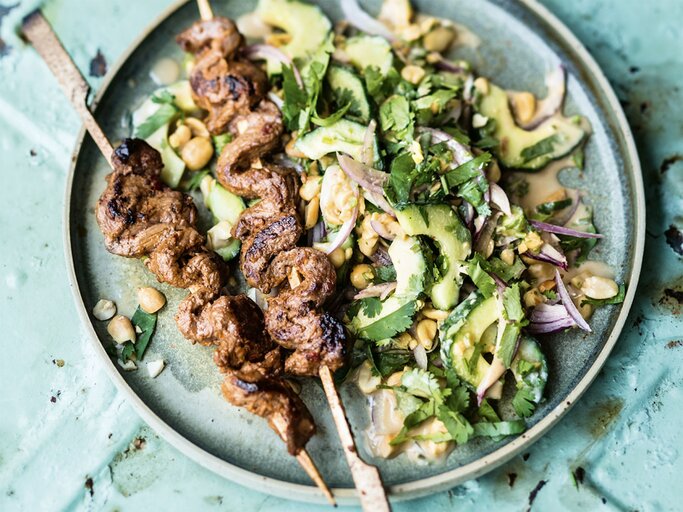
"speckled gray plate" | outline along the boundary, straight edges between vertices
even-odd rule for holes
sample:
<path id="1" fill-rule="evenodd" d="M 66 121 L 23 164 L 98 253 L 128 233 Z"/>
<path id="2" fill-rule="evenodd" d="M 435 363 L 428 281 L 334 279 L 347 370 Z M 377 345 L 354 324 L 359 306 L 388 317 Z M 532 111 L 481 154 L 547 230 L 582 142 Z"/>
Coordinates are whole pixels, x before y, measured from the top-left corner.
<path id="1" fill-rule="evenodd" d="M 414 3 L 420 11 L 452 19 L 470 28 L 483 41 L 478 49 L 462 48 L 459 53 L 472 61 L 477 70 L 505 87 L 542 93 L 544 71 L 560 59 L 569 70 L 567 112 L 586 114 L 595 130 L 587 146 L 586 172 L 565 171 L 562 178 L 567 184 L 587 191 L 599 230 L 606 235 L 593 255 L 615 267 L 618 279 L 630 283 L 624 306 L 600 309 L 592 321 L 594 333 L 587 336 L 575 331 L 542 342 L 550 361 L 550 378 L 544 403 L 530 420 L 526 434 L 497 443 L 480 439 L 455 449 L 444 464 L 418 467 L 402 457 L 391 460 L 375 460 L 393 497 L 413 497 L 444 489 L 487 472 L 527 447 L 558 421 L 588 387 L 604 363 L 621 330 L 632 301 L 641 264 L 644 232 L 644 201 L 640 169 L 632 137 L 616 97 L 599 68 L 574 36 L 542 6 L 531 0 L 419 0 Z M 114 299 L 123 314 L 131 314 L 136 303 L 135 291 L 138 286 L 156 284 L 140 262 L 107 254 L 94 217 L 94 205 L 103 188 L 108 166 L 89 137 L 84 137 L 77 146 L 67 189 L 65 225 L 66 247 L 76 302 L 106 371 L 147 422 L 178 449 L 213 471 L 255 489 L 290 498 L 322 502 L 322 497 L 264 421 L 228 405 L 219 394 L 220 377 L 212 362 L 210 349 L 191 345 L 177 333 L 173 318 L 178 303 L 187 292 L 161 285 L 170 302 L 159 316 L 159 327 L 148 352 L 147 359 L 163 358 L 169 366 L 157 379 L 151 380 L 145 371 L 123 372 L 110 360 L 101 343 L 109 343 L 104 323 L 95 321 L 88 312 L 101 297 Z M 195 3 L 183 2 L 166 11 L 111 72 L 98 97 L 97 116 L 113 142 L 128 135 L 127 115 L 155 88 L 147 73 L 160 56 L 182 57 L 174 42 L 175 35 L 197 18 Z M 319 424 L 319 434 L 307 445 L 322 473 L 342 503 L 355 500 L 351 479 L 319 384 L 307 382 L 301 395 Z M 364 398 L 349 384 L 342 391 L 352 425 L 359 438 L 369 420 Z M 214 1 L 215 12 L 232 18 L 253 9 L 254 0 Z M 341 14 L 336 0 L 318 2 L 333 19 Z M 370 12 L 377 12 L 379 0 L 364 3 Z"/>

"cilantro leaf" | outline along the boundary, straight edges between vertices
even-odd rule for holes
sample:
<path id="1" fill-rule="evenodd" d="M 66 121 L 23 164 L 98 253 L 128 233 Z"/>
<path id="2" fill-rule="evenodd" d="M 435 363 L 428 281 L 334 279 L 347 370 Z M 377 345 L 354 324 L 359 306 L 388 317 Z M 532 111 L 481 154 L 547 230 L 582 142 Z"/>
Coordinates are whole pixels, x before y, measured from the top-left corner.
<path id="1" fill-rule="evenodd" d="M 480 261 L 484 259 L 478 254 L 468 264 L 467 272 L 470 277 L 481 293 L 486 298 L 491 297 L 496 290 L 496 284 L 493 278 L 484 270 L 483 271 Z"/>
<path id="2" fill-rule="evenodd" d="M 379 319 L 361 330 L 357 333 L 360 338 L 376 341 L 380 341 L 390 338 L 396 334 L 404 331 L 411 326 L 416 307 L 416 301 L 410 301 L 395 311 Z"/>
<path id="3" fill-rule="evenodd" d="M 536 408 L 535 398 L 531 389 L 527 387 L 520 387 L 517 391 L 512 401 L 512 405 L 517 415 L 524 418 L 531 416 Z"/>
<path id="4" fill-rule="evenodd" d="M 368 297 L 361 300 L 361 307 L 365 315 L 369 318 L 373 318 L 378 315 L 382 308 L 382 303 L 380 299 L 376 297 Z"/>
<path id="5" fill-rule="evenodd" d="M 504 290 L 503 295 L 503 304 L 508 320 L 515 322 L 520 322 L 524 320 L 524 311 L 521 304 L 520 288 L 519 283 L 516 283 Z"/>
<path id="6" fill-rule="evenodd" d="M 415 396 L 428 399 L 432 399 L 438 403 L 443 403 L 444 397 L 440 386 L 436 378 L 428 371 L 417 368 L 413 368 L 403 373 L 401 380 L 401 385 L 405 388 L 407 392 Z"/>
<path id="7" fill-rule="evenodd" d="M 124 344 L 119 357 L 124 364 L 132 358 L 135 353 L 135 344 L 127 340 Z"/>
<path id="8" fill-rule="evenodd" d="M 526 430 L 526 423 L 522 420 L 514 420 L 512 421 L 482 422 L 472 424 L 473 432 L 472 437 L 484 437 L 501 438 L 522 433 Z"/>
<path id="9" fill-rule="evenodd" d="M 454 169 L 444 174 L 444 175 L 450 189 L 451 188 L 461 185 L 474 178 L 482 175 L 482 169 L 491 161 L 492 157 L 490 153 L 486 152 L 460 165 Z"/>
<path id="10" fill-rule="evenodd" d="M 344 106 L 329 116 L 325 118 L 321 118 L 314 114 L 311 119 L 312 123 L 318 126 L 330 126 L 338 121 L 346 114 L 352 104 L 347 102 Z"/>
<path id="11" fill-rule="evenodd" d="M 158 109 L 142 123 L 137 128 L 135 132 L 135 136 L 143 139 L 147 138 L 165 125 L 171 122 L 180 111 L 173 103 L 162 103 Z"/>
<path id="12" fill-rule="evenodd" d="M 381 105 L 379 110 L 380 126 L 384 132 L 394 131 L 397 135 L 403 134 L 412 136 L 412 130 L 407 129 L 412 126 L 413 115 L 410 109 L 410 105 L 405 97 L 399 95 L 395 95 L 390 97 Z"/>
<path id="13" fill-rule="evenodd" d="M 380 266 L 375 268 L 375 277 L 374 282 L 377 283 L 391 282 L 396 281 L 396 271 L 394 265 L 390 265 L 386 266 Z"/>
<path id="14" fill-rule="evenodd" d="M 135 348 L 136 357 L 138 361 L 142 360 L 147 347 L 155 329 L 157 319 L 157 315 L 144 312 L 139 306 L 131 319 L 132 324 L 142 332 L 137 337 Z"/>
<path id="15" fill-rule="evenodd" d="M 293 66 L 282 66 L 283 83 L 283 93 L 284 97 L 282 109 L 283 117 L 287 128 L 291 130 L 295 130 L 299 128 L 299 114 L 308 107 L 308 96 L 305 90 L 298 84 L 293 70 Z"/>
<path id="16" fill-rule="evenodd" d="M 474 432 L 473 428 L 469 422 L 461 413 L 452 411 L 447 406 L 443 405 L 438 407 L 437 412 L 437 418 L 445 425 L 451 440 L 455 441 L 458 444 L 463 444 L 467 442 Z"/>
<path id="17" fill-rule="evenodd" d="M 594 299 L 587 297 L 581 302 L 582 308 L 585 304 L 589 304 L 595 306 L 601 306 L 613 304 L 619 304 L 623 302 L 625 298 L 626 288 L 624 284 L 620 284 L 618 292 L 614 297 L 606 299 Z"/>
<path id="18" fill-rule="evenodd" d="M 489 422 L 499 422 L 500 418 L 486 398 L 483 400 L 477 411 L 477 416 L 482 419 Z"/>
<path id="19" fill-rule="evenodd" d="M 196 190 L 200 185 L 202 181 L 205 176 L 209 175 L 210 171 L 207 169 L 206 169 L 192 173 L 190 179 L 184 183 L 184 189 L 189 192 Z"/>

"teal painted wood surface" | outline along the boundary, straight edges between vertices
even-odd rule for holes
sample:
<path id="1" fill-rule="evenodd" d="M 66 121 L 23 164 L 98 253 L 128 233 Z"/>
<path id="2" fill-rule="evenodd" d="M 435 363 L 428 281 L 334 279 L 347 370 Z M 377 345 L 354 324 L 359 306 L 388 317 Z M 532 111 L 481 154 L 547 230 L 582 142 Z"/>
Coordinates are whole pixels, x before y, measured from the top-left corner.
<path id="1" fill-rule="evenodd" d="M 0 153 L 2 184 L 0 188 L 0 323 L 2 327 L 0 369 L 0 510 L 285 510 L 310 511 L 327 509 L 283 500 L 244 489 L 213 474 L 184 457 L 149 430 L 116 391 L 94 359 L 75 311 L 65 273 L 61 227 L 64 181 L 80 124 L 38 56 L 15 35 L 20 20 L 37 2 L 0 0 Z M 683 37 L 683 3 L 673 0 L 645 3 L 634 0 L 547 0 L 543 2 L 569 26 L 591 51 L 612 81 L 633 128 L 642 159 L 648 204 L 648 231 L 645 263 L 636 303 L 617 348 L 591 389 L 561 423 L 525 454 L 484 477 L 435 496 L 397 504 L 395 510 L 527 510 L 680 510 L 683 438 L 680 425 L 683 402 L 683 267 L 680 256 L 683 224 Z M 92 60 L 99 52 L 111 64 L 170 0 L 123 1 L 47 0 L 42 7 L 67 47 L 96 90 L 100 80 Z"/>

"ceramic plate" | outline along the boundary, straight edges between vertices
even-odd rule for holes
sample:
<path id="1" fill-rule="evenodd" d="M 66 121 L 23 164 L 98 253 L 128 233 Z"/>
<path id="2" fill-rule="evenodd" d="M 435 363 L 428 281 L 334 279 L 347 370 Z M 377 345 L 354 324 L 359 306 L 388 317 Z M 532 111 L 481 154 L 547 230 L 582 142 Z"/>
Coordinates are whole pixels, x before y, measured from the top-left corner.
<path id="1" fill-rule="evenodd" d="M 644 230 L 644 202 L 640 170 L 630 131 L 614 94 L 599 68 L 573 35 L 543 7 L 531 0 L 418 0 L 413 2 L 418 11 L 451 19 L 466 26 L 482 40 L 478 47 L 460 47 L 455 53 L 470 60 L 478 71 L 504 87 L 544 94 L 543 78 L 545 71 L 561 60 L 569 72 L 566 112 L 584 114 L 595 130 L 587 146 L 585 172 L 567 170 L 560 176 L 567 185 L 586 191 L 588 202 L 594 206 L 596 226 L 606 237 L 592 254 L 617 270 L 617 279 L 631 284 L 624 305 L 600 309 L 592 319 L 593 334 L 587 335 L 574 331 L 542 342 L 551 366 L 545 401 L 530 420 L 527 433 L 497 443 L 482 438 L 456 448 L 444 464 L 417 466 L 402 456 L 391 460 L 373 460 L 360 444 L 364 457 L 378 466 L 393 497 L 413 497 L 444 489 L 485 473 L 529 446 L 558 421 L 589 386 L 618 338 L 632 301 L 641 262 Z M 220 376 L 212 362 L 211 349 L 192 345 L 178 334 L 173 318 L 179 302 L 188 292 L 159 284 L 140 262 L 107 254 L 95 220 L 94 205 L 105 186 L 104 177 L 110 171 L 90 137 L 84 137 L 76 149 L 67 190 L 65 229 L 66 243 L 76 301 L 84 321 L 89 326 L 96 351 L 108 373 L 149 424 L 178 449 L 210 469 L 244 485 L 287 498 L 322 501 L 320 494 L 264 421 L 226 403 L 219 392 Z M 162 56 L 182 58 L 174 36 L 197 19 L 196 4 L 183 2 L 170 8 L 131 49 L 111 72 L 99 95 L 97 117 L 114 143 L 129 134 L 128 121 L 130 113 L 155 87 L 149 76 L 150 67 Z M 94 320 L 89 312 L 100 297 L 116 300 L 122 314 L 133 314 L 136 289 L 144 285 L 158 285 L 168 297 L 168 305 L 159 315 L 158 329 L 146 356 L 148 360 L 163 358 L 169 366 L 157 379 L 150 379 L 145 370 L 122 372 L 111 360 L 101 344 L 109 343 L 105 323 Z M 313 413 L 320 428 L 307 447 L 341 502 L 354 500 L 352 483 L 320 385 L 312 380 L 304 385 L 302 397 Z M 369 418 L 364 399 L 351 384 L 343 386 L 342 392 L 350 420 L 360 442 Z M 217 14 L 234 17 L 253 10 L 255 0 L 215 1 L 214 8 Z M 322 0 L 318 2 L 330 18 L 340 18 L 338 0 Z M 362 2 L 369 12 L 378 12 L 379 0 Z"/>

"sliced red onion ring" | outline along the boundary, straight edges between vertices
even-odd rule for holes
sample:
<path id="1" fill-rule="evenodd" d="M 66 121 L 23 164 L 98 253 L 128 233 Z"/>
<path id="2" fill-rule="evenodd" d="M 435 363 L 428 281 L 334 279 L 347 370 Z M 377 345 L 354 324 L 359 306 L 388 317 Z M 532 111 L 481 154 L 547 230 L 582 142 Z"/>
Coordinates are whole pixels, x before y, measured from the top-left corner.
<path id="1" fill-rule="evenodd" d="M 458 65 L 446 59 L 442 56 L 438 56 L 441 57 L 434 64 L 436 68 L 445 71 L 453 73 L 463 73 L 468 70 L 463 67 Z"/>
<path id="2" fill-rule="evenodd" d="M 512 216 L 511 208 L 509 200 L 506 193 L 504 191 L 497 183 L 493 182 L 489 182 L 489 191 L 487 192 L 490 196 L 489 202 L 495 204 L 498 209 L 508 216 Z"/>
<path id="3" fill-rule="evenodd" d="M 251 60 L 258 60 L 271 58 L 289 66 L 291 66 L 296 80 L 300 88 L 305 88 L 300 74 L 297 68 L 294 64 L 291 58 L 279 49 L 274 46 L 266 44 L 253 44 L 244 48 L 243 52 L 246 57 Z"/>
<path id="4" fill-rule="evenodd" d="M 361 153 L 362 157 L 362 163 L 369 167 L 373 165 L 374 159 L 374 150 L 375 134 L 377 125 L 376 121 L 372 119 L 369 124 L 365 132 L 363 140 L 363 145 Z"/>
<path id="5" fill-rule="evenodd" d="M 565 270 L 568 268 L 568 263 L 566 257 L 560 252 L 548 243 L 544 243 L 539 253 L 535 253 L 528 251 L 524 254 L 530 258 L 539 261 L 550 263 Z"/>
<path id="6" fill-rule="evenodd" d="M 337 153 L 337 158 L 342 169 L 352 181 L 357 183 L 366 190 L 383 195 L 383 188 L 389 178 L 389 174 L 372 168 L 344 154 Z"/>
<path id="7" fill-rule="evenodd" d="M 542 323 L 531 323 L 525 328 L 527 332 L 534 334 L 546 334 L 558 332 L 574 326 L 576 323 L 568 314 L 566 317 L 552 322 Z"/>
<path id="8" fill-rule="evenodd" d="M 346 155 L 337 153 L 337 158 L 341 168 L 351 180 L 359 184 L 364 190 L 364 195 L 374 204 L 386 212 L 395 217 L 395 212 L 384 196 L 384 186 L 389 178 L 389 174 L 375 169 L 369 166 L 357 161 Z"/>
<path id="9" fill-rule="evenodd" d="M 582 232 L 561 226 L 533 220 L 530 220 L 529 223 L 536 228 L 546 232 L 569 236 L 577 238 L 603 238 L 603 234 Z"/>
<path id="10" fill-rule="evenodd" d="M 418 133 L 430 133 L 432 137 L 432 141 L 436 143 L 445 142 L 447 146 L 452 152 L 454 157 L 454 161 L 452 165 L 453 168 L 463 164 L 473 159 L 473 155 L 467 147 L 456 140 L 449 134 L 441 130 L 427 127 L 418 127 Z"/>
<path id="11" fill-rule="evenodd" d="M 371 16 L 361 8 L 356 0 L 341 0 L 340 4 L 345 18 L 352 25 L 360 30 L 369 34 L 381 36 L 390 41 L 396 41 L 397 37 L 391 32 L 387 26 Z"/>
<path id="12" fill-rule="evenodd" d="M 413 353 L 416 361 L 417 366 L 423 370 L 427 370 L 428 364 L 428 359 L 426 350 L 420 343 L 413 349 Z"/>
<path id="13" fill-rule="evenodd" d="M 337 233 L 329 248 L 326 250 L 326 254 L 330 254 L 340 247 L 341 247 L 351 234 L 356 224 L 359 212 L 359 201 L 360 199 L 357 187 L 354 187 L 354 192 L 356 203 L 351 216 L 348 220 L 344 222 L 340 229 Z"/>
<path id="14" fill-rule="evenodd" d="M 529 317 L 531 323 L 546 323 L 555 322 L 566 318 L 569 316 L 565 307 L 561 304 L 549 304 L 543 303 L 534 307 Z"/>
<path id="15" fill-rule="evenodd" d="M 493 249 L 493 244 L 491 243 L 499 217 L 501 216 L 501 212 L 497 212 L 486 219 L 481 229 L 476 233 L 473 247 L 474 251 L 481 254 L 488 259 Z M 474 220 L 476 224 L 478 218 Z"/>
<path id="16" fill-rule="evenodd" d="M 588 332 L 592 332 L 589 325 L 582 316 L 576 307 L 569 294 L 563 282 L 559 271 L 555 268 L 555 278 L 558 295 L 562 303 L 565 307 L 572 318 L 580 328 Z"/>
<path id="17" fill-rule="evenodd" d="M 494 356 L 493 360 L 476 391 L 477 399 L 477 405 L 480 406 L 488 389 L 500 379 L 506 370 L 502 360 L 495 356 Z"/>
<path id="18" fill-rule="evenodd" d="M 542 100 L 538 101 L 537 107 L 533 117 L 525 123 L 517 123 L 522 128 L 528 130 L 534 129 L 557 112 L 561 107 L 564 99 L 566 88 L 566 70 L 561 63 L 557 68 L 550 72 L 546 76 L 545 82 L 547 89 L 547 96 Z"/>
<path id="19" fill-rule="evenodd" d="M 395 282 L 390 282 L 373 285 L 368 287 L 354 295 L 352 299 L 356 300 L 371 297 L 380 297 L 382 300 L 392 292 L 396 289 L 397 283 Z"/>
<path id="20" fill-rule="evenodd" d="M 322 241 L 326 234 L 325 223 L 321 220 L 309 231 L 309 235 L 308 244 L 309 246 L 315 243 Z"/>

